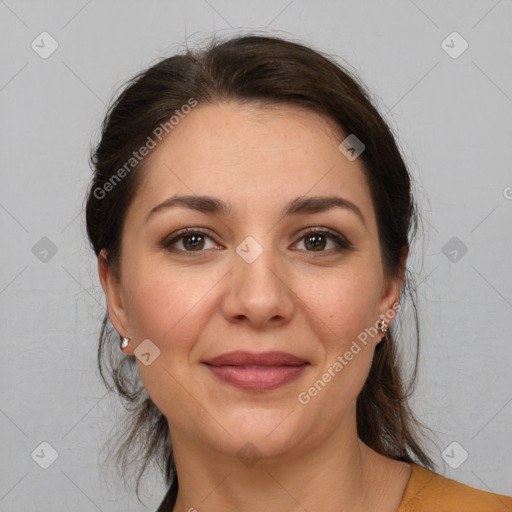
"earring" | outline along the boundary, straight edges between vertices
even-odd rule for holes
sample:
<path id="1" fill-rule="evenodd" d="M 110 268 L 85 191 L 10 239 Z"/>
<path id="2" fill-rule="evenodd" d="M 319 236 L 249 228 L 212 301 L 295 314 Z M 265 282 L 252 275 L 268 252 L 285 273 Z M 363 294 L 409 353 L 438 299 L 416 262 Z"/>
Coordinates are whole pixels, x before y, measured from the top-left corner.
<path id="1" fill-rule="evenodd" d="M 125 337 L 122 337 L 122 339 L 120 343 L 120 347 L 122 351 L 123 350 L 128 347 L 129 342 L 129 338 Z"/>
<path id="2" fill-rule="evenodd" d="M 377 327 L 382 333 L 386 334 L 386 333 L 388 329 L 388 325 L 384 319 L 380 319 L 378 323 Z"/>

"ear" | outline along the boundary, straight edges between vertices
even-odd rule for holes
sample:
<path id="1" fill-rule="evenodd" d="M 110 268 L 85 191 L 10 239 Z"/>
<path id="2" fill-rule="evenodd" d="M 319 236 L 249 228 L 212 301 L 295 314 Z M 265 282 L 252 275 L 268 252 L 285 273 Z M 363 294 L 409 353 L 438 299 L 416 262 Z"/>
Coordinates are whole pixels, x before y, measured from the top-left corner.
<path id="1" fill-rule="evenodd" d="M 379 304 L 379 318 L 384 318 L 389 327 L 395 319 L 401 292 L 404 284 L 405 278 L 406 262 L 408 255 L 408 248 L 404 247 L 401 252 L 399 268 L 395 275 L 390 276 L 385 279 L 383 284 L 381 298 Z"/>
<path id="2" fill-rule="evenodd" d="M 98 257 L 98 271 L 101 284 L 106 297 L 109 317 L 112 324 L 116 330 L 121 336 L 130 337 L 130 323 L 122 293 L 122 287 L 118 278 L 114 273 L 112 268 L 108 260 L 108 256 L 106 250 L 102 249 Z M 129 343 L 128 347 L 122 350 L 126 355 L 133 355 L 133 343 Z"/>

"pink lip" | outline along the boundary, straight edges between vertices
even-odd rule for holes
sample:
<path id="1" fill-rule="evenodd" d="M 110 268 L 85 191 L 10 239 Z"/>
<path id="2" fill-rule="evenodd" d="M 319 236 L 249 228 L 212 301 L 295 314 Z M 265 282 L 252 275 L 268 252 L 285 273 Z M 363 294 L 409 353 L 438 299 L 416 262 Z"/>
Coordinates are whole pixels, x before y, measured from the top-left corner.
<path id="1" fill-rule="evenodd" d="M 307 361 L 291 354 L 277 351 L 261 353 L 253 353 L 246 351 L 236 351 L 232 352 L 229 352 L 205 361 L 203 362 L 215 366 L 244 366 L 248 365 L 261 366 L 295 366 L 307 363 Z"/>
<path id="2" fill-rule="evenodd" d="M 270 352 L 257 354 L 240 351 L 224 354 L 204 362 L 205 366 L 218 378 L 236 387 L 250 391 L 267 391 L 275 389 L 298 378 L 309 363 L 305 360 L 284 352 Z"/>
<path id="3" fill-rule="evenodd" d="M 279 387 L 298 378 L 307 365 L 305 362 L 304 364 L 296 366 L 275 366 L 257 367 L 235 366 L 219 366 L 205 365 L 212 373 L 225 382 L 242 389 L 250 391 L 269 391 Z"/>

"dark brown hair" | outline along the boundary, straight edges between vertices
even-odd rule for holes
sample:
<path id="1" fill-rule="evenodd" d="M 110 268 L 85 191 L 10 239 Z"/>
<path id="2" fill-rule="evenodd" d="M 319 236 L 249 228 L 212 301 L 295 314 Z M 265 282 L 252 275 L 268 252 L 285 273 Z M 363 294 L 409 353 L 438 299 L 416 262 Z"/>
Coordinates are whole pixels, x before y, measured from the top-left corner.
<path id="1" fill-rule="evenodd" d="M 351 74 L 332 58 L 304 45 L 280 38 L 255 35 L 233 37 L 224 41 L 214 40 L 203 50 L 189 50 L 162 60 L 131 79 L 109 109 L 102 125 L 101 138 L 91 154 L 91 162 L 94 172 L 86 203 L 86 220 L 88 235 L 96 256 L 106 248 L 109 264 L 118 273 L 123 222 L 128 207 L 135 194 L 145 159 L 126 167 L 133 154 L 155 137 L 155 132 L 193 98 L 198 105 L 223 101 L 294 105 L 304 107 L 322 115 L 339 127 L 340 133 L 353 134 L 366 146 L 360 157 L 368 182 L 376 215 L 384 269 L 387 275 L 397 275 L 401 268 L 400 257 L 404 248 L 408 248 L 416 232 L 418 216 L 411 189 L 411 179 L 391 130 L 372 104 L 368 93 Z M 390 458 L 407 462 L 415 462 L 433 470 L 433 463 L 422 447 L 419 438 L 419 425 L 408 405 L 417 371 L 419 346 L 419 326 L 410 273 L 407 269 L 400 301 L 402 305 L 407 294 L 413 305 L 416 340 L 416 357 L 410 385 L 406 386 L 396 347 L 397 321 L 377 346 L 369 374 L 357 400 L 357 429 L 359 438 L 372 449 Z M 135 461 L 141 462 L 137 480 L 137 494 L 140 480 L 149 463 L 156 462 L 162 470 L 166 483 L 172 486 L 172 496 L 177 496 L 178 483 L 166 419 L 149 398 L 139 378 L 134 356 L 124 356 L 119 349 L 119 337 L 111 328 L 105 314 L 99 339 L 98 360 L 101 377 L 110 390 L 116 390 L 124 401 L 131 422 L 120 434 L 122 441 L 116 454 L 122 467 L 127 468 Z"/>

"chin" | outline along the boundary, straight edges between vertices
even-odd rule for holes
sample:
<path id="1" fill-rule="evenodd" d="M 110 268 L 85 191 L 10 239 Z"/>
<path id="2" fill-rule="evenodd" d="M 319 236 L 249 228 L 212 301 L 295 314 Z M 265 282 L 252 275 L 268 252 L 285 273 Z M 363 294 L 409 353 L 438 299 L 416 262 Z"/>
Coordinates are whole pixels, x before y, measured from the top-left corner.
<path id="1" fill-rule="evenodd" d="M 288 410 L 268 409 L 255 408 L 251 410 L 245 409 L 223 415 L 222 426 L 226 429 L 219 432 L 225 442 L 219 444 L 219 439 L 214 439 L 216 446 L 233 456 L 242 457 L 278 457 L 284 455 L 297 448 L 300 443 L 306 439 L 310 433 L 306 431 L 306 424 L 298 421 L 298 415 L 290 414 L 292 407 Z"/>

